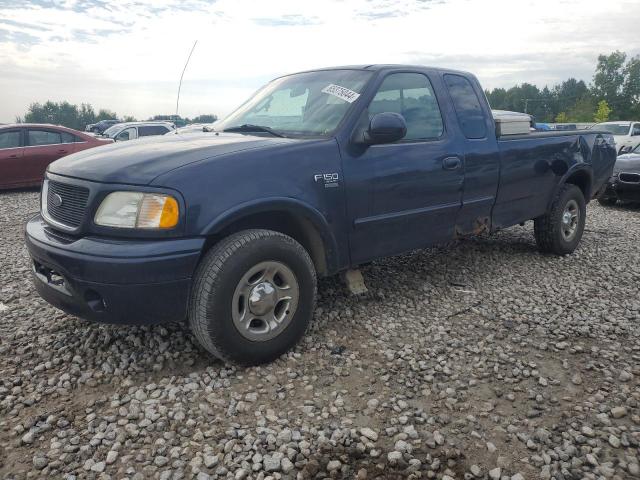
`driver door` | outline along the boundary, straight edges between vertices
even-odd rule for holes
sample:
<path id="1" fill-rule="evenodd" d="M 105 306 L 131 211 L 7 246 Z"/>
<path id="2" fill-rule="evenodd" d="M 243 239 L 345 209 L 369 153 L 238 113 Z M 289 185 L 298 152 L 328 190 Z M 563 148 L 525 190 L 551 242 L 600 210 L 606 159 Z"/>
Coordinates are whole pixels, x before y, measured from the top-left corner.
<path id="1" fill-rule="evenodd" d="M 377 113 L 392 112 L 402 114 L 407 124 L 407 135 L 395 143 L 367 146 L 361 150 L 347 149 L 343 154 L 343 165 L 350 232 L 351 262 L 356 264 L 377 258 L 421 248 L 454 238 L 455 219 L 461 207 L 464 170 L 462 153 L 447 130 L 430 80 L 424 73 L 410 72 L 389 73 L 382 81 L 365 114 L 370 118 Z"/>

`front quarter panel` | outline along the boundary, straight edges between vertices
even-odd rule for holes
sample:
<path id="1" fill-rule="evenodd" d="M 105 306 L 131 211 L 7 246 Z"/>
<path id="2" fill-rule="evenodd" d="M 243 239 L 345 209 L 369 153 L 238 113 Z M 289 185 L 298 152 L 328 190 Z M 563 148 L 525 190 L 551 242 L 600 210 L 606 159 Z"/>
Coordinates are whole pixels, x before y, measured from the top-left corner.
<path id="1" fill-rule="evenodd" d="M 153 184 L 159 186 L 170 186 L 184 194 L 186 205 L 186 235 L 205 236 L 214 234 L 235 219 L 259 211 L 267 212 L 271 209 L 288 209 L 294 212 L 306 212 L 322 235 L 326 246 L 331 247 L 336 257 L 334 261 L 337 268 L 349 263 L 343 252 L 348 252 L 344 212 L 342 170 L 339 150 L 335 138 L 319 140 L 302 140 L 224 155 L 194 163 L 174 170 L 155 179 Z"/>

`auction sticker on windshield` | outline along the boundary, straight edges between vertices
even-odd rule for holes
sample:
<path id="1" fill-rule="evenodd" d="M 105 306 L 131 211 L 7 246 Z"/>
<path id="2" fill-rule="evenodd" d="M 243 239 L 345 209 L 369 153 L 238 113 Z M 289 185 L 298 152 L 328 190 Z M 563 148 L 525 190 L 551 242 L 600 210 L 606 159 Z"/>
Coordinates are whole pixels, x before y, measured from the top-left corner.
<path id="1" fill-rule="evenodd" d="M 330 94 L 347 102 L 351 103 L 355 101 L 360 95 L 360 94 L 347 88 L 339 86 L 334 84 L 331 84 L 320 90 L 324 93 Z"/>

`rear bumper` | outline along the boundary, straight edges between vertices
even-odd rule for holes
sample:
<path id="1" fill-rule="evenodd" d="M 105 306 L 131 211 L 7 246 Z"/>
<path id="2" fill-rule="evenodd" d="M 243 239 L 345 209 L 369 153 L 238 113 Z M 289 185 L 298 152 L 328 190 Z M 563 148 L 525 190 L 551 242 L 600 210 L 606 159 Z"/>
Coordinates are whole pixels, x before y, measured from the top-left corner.
<path id="1" fill-rule="evenodd" d="M 187 313 L 187 308 L 192 276 L 198 263 L 204 242 L 202 238 L 158 240 L 129 240 L 88 237 L 77 239 L 61 236 L 49 228 L 38 214 L 27 223 L 25 232 L 26 244 L 33 262 L 32 268 L 35 286 L 39 294 L 48 302 L 64 311 L 88 320 L 107 323 L 132 324 L 154 324 L 185 320 Z"/>
<path id="2" fill-rule="evenodd" d="M 621 181 L 619 177 L 612 177 L 609 181 L 603 194 L 604 198 L 615 198 L 622 201 L 635 202 L 640 202 L 640 175 L 637 181 Z M 635 180 L 635 178 L 631 178 L 631 180 Z"/>

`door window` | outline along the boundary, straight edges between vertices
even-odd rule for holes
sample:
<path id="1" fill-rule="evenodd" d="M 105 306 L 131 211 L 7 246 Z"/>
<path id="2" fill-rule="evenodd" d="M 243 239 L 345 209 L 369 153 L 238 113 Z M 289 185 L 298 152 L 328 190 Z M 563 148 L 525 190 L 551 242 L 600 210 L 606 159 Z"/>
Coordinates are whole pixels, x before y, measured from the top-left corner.
<path id="1" fill-rule="evenodd" d="M 377 113 L 390 112 L 401 114 L 404 118 L 407 126 L 407 133 L 402 141 L 415 141 L 439 138 L 443 132 L 443 123 L 441 113 L 430 82 L 425 75 L 417 73 L 394 73 L 385 78 L 378 91 L 368 107 L 369 120 Z"/>
<path id="2" fill-rule="evenodd" d="M 61 136 L 59 132 L 50 131 L 46 130 L 34 130 L 30 129 L 28 132 L 28 146 L 40 146 L 58 144 L 62 143 Z"/>
<path id="3" fill-rule="evenodd" d="M 147 136 L 163 135 L 169 131 L 166 127 L 158 125 L 153 126 L 142 126 L 138 128 L 140 137 Z"/>
<path id="4" fill-rule="evenodd" d="M 73 143 L 82 142 L 83 140 L 78 137 L 77 136 L 67 132 L 61 132 L 61 137 L 62 143 Z"/>
<path id="5" fill-rule="evenodd" d="M 446 74 L 444 77 L 445 83 L 451 96 L 459 123 L 466 138 L 473 139 L 479 139 L 486 137 L 486 125 L 485 118 L 480 101 L 468 79 L 460 75 Z"/>
<path id="6" fill-rule="evenodd" d="M 635 123 L 637 124 L 634 124 L 632 132 L 632 136 L 640 136 L 640 123 Z"/>
<path id="7" fill-rule="evenodd" d="M 133 139 L 137 138 L 136 132 L 134 127 L 131 127 L 124 130 L 118 134 L 115 138 L 115 140 L 120 141 L 124 141 Z"/>
<path id="8" fill-rule="evenodd" d="M 12 131 L 0 132 L 0 149 L 17 148 L 21 146 L 20 135 L 20 131 L 18 130 Z"/>

